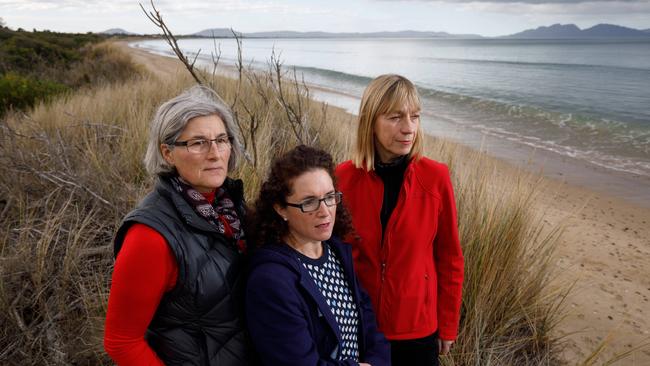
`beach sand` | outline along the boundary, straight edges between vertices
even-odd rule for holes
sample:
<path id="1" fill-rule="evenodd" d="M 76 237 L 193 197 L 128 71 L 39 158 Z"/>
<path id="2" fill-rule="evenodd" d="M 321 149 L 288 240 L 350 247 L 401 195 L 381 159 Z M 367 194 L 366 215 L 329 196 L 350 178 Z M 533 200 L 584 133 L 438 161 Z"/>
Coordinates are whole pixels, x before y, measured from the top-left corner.
<path id="1" fill-rule="evenodd" d="M 599 361 L 607 360 L 618 354 L 640 347 L 627 358 L 617 363 L 623 365 L 650 365 L 650 209 L 583 188 L 548 180 L 548 184 L 539 197 L 537 204 L 538 209 L 545 214 L 545 221 L 548 227 L 563 224 L 565 228 L 558 247 L 557 273 L 560 280 L 575 284 L 566 301 L 568 313 L 558 327 L 560 334 L 565 335 L 566 347 L 563 356 L 573 364 L 582 361 L 606 339 L 608 343 Z"/>
<path id="2" fill-rule="evenodd" d="M 571 364 L 581 363 L 606 339 L 607 346 L 594 364 L 600 364 L 616 355 L 646 345 L 616 364 L 625 365 L 650 365 L 650 265 L 650 209 L 648 204 L 641 205 L 552 178 L 546 178 L 535 203 L 535 210 L 544 215 L 544 223 L 550 229 L 563 225 L 565 229 L 561 237 L 557 254 L 557 281 L 574 286 L 566 301 L 567 315 L 560 323 L 557 329 L 564 341 L 564 358 Z M 118 43 L 130 52 L 135 62 L 141 64 L 154 73 L 171 76 L 187 72 L 176 59 L 155 55 L 139 49 L 129 48 L 126 43 Z M 517 169 L 508 163 L 501 161 L 497 164 L 501 169 Z"/>

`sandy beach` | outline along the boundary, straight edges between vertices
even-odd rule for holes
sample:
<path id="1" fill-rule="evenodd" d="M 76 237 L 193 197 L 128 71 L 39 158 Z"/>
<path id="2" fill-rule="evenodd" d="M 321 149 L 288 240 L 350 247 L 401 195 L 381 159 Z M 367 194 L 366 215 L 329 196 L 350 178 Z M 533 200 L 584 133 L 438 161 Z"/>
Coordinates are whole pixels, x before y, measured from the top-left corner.
<path id="1" fill-rule="evenodd" d="M 551 180 L 536 204 L 545 215 L 548 226 L 563 224 L 566 228 L 560 240 L 557 265 L 560 280 L 575 284 L 567 299 L 568 315 L 557 327 L 566 340 L 565 358 L 574 363 L 583 360 L 606 339 L 607 345 L 597 365 L 617 354 L 641 347 L 619 363 L 623 365 L 650 365 L 650 355 L 650 209 L 634 205 L 619 199 Z"/>
<path id="2" fill-rule="evenodd" d="M 564 182 L 554 177 L 547 177 L 542 185 L 541 191 L 535 204 L 535 210 L 544 215 L 544 222 L 550 230 L 560 225 L 564 226 L 557 253 L 557 281 L 574 286 L 566 301 L 567 316 L 559 323 L 558 330 L 565 340 L 564 358 L 571 364 L 581 363 L 604 341 L 608 344 L 594 364 L 600 364 L 618 354 L 635 350 L 630 356 L 617 363 L 623 365 L 650 365 L 650 256 L 650 205 L 623 199 L 584 187 Z M 135 62 L 143 65 L 153 73 L 172 75 L 186 72 L 177 60 L 152 54 L 139 49 L 129 48 L 126 43 L 119 43 L 124 49 L 128 49 Z M 498 165 L 504 169 L 515 169 L 502 160 Z"/>

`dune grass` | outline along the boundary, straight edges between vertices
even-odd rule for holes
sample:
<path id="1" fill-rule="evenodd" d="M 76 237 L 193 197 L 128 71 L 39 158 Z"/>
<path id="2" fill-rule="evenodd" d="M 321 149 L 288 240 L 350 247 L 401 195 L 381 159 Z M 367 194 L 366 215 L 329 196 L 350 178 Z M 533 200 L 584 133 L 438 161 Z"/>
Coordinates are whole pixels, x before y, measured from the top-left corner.
<path id="1" fill-rule="evenodd" d="M 133 75 L 120 82 L 105 82 L 36 106 L 26 114 L 11 113 L 0 122 L 0 242 L 0 363 L 25 365 L 62 364 L 111 364 L 102 348 L 103 326 L 112 269 L 112 236 L 122 218 L 153 185 L 142 165 L 148 124 L 157 105 L 194 83 L 189 77 L 162 78 L 137 68 L 125 72 Z M 442 359 L 445 365 L 557 365 L 558 340 L 551 333 L 560 316 L 565 290 L 552 284 L 551 260 L 558 232 L 542 233 L 540 218 L 531 211 L 537 180 L 523 173 L 502 174 L 486 156 L 437 139 L 427 138 L 427 155 L 450 166 L 457 199 L 461 238 L 467 265 L 459 340 L 451 355 Z M 272 75 L 244 70 L 239 78 L 215 77 L 211 83 L 229 105 L 233 105 L 246 141 L 248 158 L 234 175 L 244 179 L 248 201 L 254 199 L 272 157 L 302 141 L 329 150 L 338 162 L 347 159 L 355 128 L 353 116 L 310 100 L 306 88 L 287 82 L 281 85 Z M 111 46 L 107 46 L 103 62 L 129 57 Z M 299 111 L 298 118 L 287 110 Z"/>

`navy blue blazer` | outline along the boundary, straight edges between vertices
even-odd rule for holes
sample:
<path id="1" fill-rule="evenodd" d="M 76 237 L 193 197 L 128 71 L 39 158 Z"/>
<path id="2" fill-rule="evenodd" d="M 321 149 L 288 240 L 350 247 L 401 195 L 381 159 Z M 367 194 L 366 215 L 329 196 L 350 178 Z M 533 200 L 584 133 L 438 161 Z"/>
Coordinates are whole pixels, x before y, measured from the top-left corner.
<path id="1" fill-rule="evenodd" d="M 334 316 L 314 281 L 299 260 L 295 250 L 283 244 L 269 244 L 257 250 L 252 254 L 245 298 L 246 321 L 252 340 L 262 364 L 277 366 L 358 365 L 353 360 L 337 361 L 341 343 L 341 335 Z M 354 273 L 351 249 L 349 245 L 342 242 L 333 236 L 328 242 L 329 248 L 337 254 L 343 266 L 360 315 L 359 324 L 359 340 L 360 361 L 376 366 L 390 365 L 390 345 L 378 329 L 369 297 L 361 287 Z"/>

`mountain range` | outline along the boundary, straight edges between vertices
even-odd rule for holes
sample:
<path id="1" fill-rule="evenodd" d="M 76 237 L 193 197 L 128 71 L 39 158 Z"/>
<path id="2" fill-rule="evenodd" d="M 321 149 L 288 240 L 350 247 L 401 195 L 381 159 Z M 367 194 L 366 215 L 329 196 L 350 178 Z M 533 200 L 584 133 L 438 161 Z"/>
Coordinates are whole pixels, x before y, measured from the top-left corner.
<path id="1" fill-rule="evenodd" d="M 135 33 L 129 32 L 121 28 L 113 28 L 100 32 L 100 34 L 113 35 L 138 35 Z"/>
<path id="2" fill-rule="evenodd" d="M 309 32 L 287 31 L 252 32 L 246 33 L 234 31 L 229 28 L 213 28 L 190 34 L 184 35 L 179 37 L 233 38 L 233 31 L 238 37 L 247 38 L 453 38 L 468 39 L 491 38 L 528 39 L 583 39 L 606 38 L 614 39 L 625 38 L 650 38 L 650 29 L 641 30 L 610 24 L 599 24 L 586 29 L 581 29 L 574 24 L 556 24 L 549 26 L 544 26 L 501 37 L 485 37 L 474 34 L 451 34 L 446 32 L 418 31 L 408 30 L 404 31 L 359 33 L 355 32 L 331 32 L 313 31 Z M 106 34 L 125 35 L 136 35 L 121 28 L 113 28 L 100 33 Z"/>
<path id="3" fill-rule="evenodd" d="M 573 24 L 555 24 L 548 27 L 544 26 L 528 30 L 507 36 L 501 38 L 529 39 L 534 38 L 538 39 L 543 38 L 551 39 L 566 38 L 576 39 L 585 38 L 639 38 L 650 37 L 650 29 L 640 30 L 609 24 L 599 24 L 589 28 L 582 30 Z"/>
<path id="4" fill-rule="evenodd" d="M 414 31 L 408 30 L 406 31 L 358 33 L 360 32 L 337 32 L 339 33 L 316 31 L 309 32 L 287 31 L 253 32 L 247 33 L 235 32 L 240 36 L 247 38 L 482 38 L 482 36 L 473 34 L 452 34 L 443 32 Z M 233 36 L 233 31 L 227 28 L 214 28 L 205 30 L 189 35 L 197 37 L 222 37 L 229 38 Z"/>

